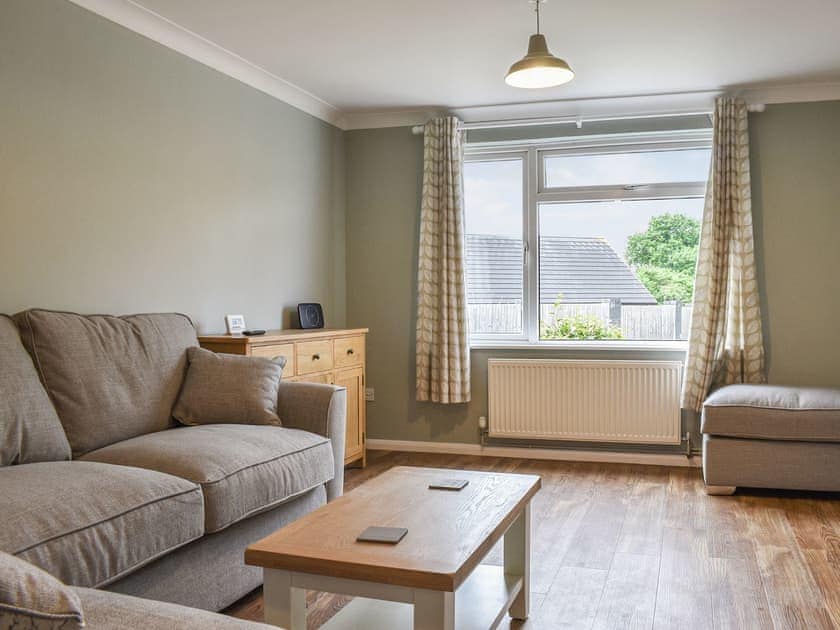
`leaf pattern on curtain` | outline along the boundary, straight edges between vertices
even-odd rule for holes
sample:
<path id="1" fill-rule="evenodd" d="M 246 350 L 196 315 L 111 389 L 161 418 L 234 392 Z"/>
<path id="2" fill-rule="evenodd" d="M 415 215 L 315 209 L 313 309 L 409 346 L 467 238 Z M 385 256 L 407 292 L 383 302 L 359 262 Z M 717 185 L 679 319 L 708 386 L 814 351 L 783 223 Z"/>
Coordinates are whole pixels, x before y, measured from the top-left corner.
<path id="1" fill-rule="evenodd" d="M 694 303 L 682 397 L 682 407 L 699 412 L 706 397 L 713 388 L 731 383 L 761 383 L 766 381 L 760 307 L 754 256 L 747 107 L 743 100 L 723 97 L 716 100 L 711 168 L 706 194 L 695 283 Z"/>
<path id="2" fill-rule="evenodd" d="M 418 296 L 416 334 L 416 400 L 450 404 L 468 402 L 470 398 L 470 363 L 467 328 L 464 252 L 464 222 L 462 168 L 463 162 L 463 137 L 457 117 L 446 117 L 429 121 L 424 128 L 424 163 L 418 265 Z"/>

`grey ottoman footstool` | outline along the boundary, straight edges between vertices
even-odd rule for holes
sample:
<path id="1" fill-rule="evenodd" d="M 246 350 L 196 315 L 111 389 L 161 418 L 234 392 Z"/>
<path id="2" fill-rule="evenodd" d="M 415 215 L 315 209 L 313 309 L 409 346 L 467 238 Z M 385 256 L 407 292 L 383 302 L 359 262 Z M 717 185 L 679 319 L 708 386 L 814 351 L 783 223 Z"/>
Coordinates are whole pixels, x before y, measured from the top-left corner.
<path id="1" fill-rule="evenodd" d="M 840 491 L 840 389 L 793 387 L 770 385 L 732 385 L 717 390 L 708 397 L 703 406 L 701 429 L 703 436 L 703 471 L 707 494 L 732 494 L 737 486 L 822 491 Z"/>

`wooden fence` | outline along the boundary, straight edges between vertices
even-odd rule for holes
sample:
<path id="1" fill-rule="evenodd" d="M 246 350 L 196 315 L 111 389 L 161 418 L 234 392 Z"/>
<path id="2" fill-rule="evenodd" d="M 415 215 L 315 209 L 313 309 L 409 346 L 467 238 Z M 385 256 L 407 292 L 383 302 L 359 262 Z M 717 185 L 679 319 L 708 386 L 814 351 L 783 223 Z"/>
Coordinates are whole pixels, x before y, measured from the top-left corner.
<path id="1" fill-rule="evenodd" d="M 540 304 L 540 316 L 542 322 L 555 321 L 578 315 L 592 315 L 602 320 L 606 324 L 620 327 L 624 338 L 634 340 L 687 340 L 692 307 L 678 302 L 655 305 L 621 304 L 614 301 L 605 300 L 600 302 L 553 305 L 549 304 Z M 522 304 L 470 304 L 468 310 L 470 329 L 473 334 L 516 334 L 522 332 Z"/>

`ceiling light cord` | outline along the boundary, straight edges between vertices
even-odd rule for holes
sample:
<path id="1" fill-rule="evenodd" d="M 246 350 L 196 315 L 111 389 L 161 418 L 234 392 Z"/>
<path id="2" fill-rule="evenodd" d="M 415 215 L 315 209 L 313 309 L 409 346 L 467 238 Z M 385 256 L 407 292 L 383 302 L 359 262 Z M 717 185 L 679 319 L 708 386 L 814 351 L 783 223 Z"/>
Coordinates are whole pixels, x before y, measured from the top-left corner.
<path id="1" fill-rule="evenodd" d="M 540 35 L 540 0 L 536 0 L 535 4 L 536 18 L 536 33 Z"/>

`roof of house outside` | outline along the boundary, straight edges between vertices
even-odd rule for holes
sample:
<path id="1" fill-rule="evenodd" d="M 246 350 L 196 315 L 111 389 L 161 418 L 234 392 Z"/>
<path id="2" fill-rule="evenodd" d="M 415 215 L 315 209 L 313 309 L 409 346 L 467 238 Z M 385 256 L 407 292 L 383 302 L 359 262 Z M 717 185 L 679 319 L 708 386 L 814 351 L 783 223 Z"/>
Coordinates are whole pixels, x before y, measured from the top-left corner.
<path id="1" fill-rule="evenodd" d="M 562 301 L 568 303 L 594 302 L 610 299 L 617 299 L 629 304 L 657 304 L 655 299 L 606 240 L 599 237 L 550 237 L 540 238 L 540 303 L 552 304 L 562 294 Z M 522 299 L 522 240 L 498 236 L 466 235 L 468 301 L 475 304 L 488 303 L 509 303 Z"/>

